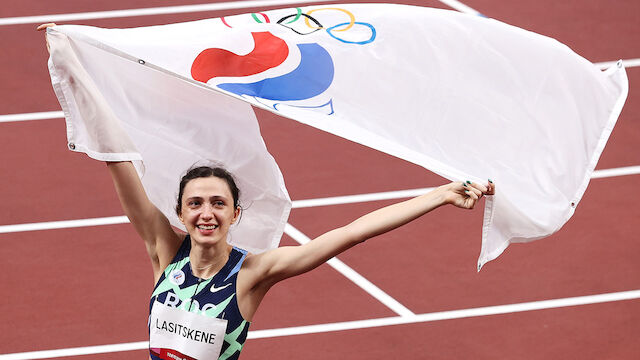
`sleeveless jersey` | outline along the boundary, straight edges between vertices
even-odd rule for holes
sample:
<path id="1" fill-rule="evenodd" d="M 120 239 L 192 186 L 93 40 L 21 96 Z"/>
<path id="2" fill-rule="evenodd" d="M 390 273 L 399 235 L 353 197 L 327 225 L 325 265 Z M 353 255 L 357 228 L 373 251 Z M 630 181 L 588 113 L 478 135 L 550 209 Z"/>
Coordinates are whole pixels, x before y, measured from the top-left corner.
<path id="1" fill-rule="evenodd" d="M 171 264 L 164 271 L 155 287 L 150 299 L 150 323 L 153 307 L 156 302 L 175 308 L 208 317 L 226 320 L 227 324 L 224 340 L 218 360 L 234 360 L 238 358 L 243 345 L 246 339 L 250 323 L 245 320 L 240 313 L 237 302 L 236 291 L 237 275 L 247 254 L 245 250 L 234 247 L 230 253 L 227 263 L 211 279 L 200 279 L 192 274 L 189 256 L 191 245 L 189 236 L 187 235 Z M 189 358 L 181 354 L 167 354 L 167 349 L 155 348 L 150 348 L 150 356 L 152 360 Z M 149 324 L 150 333 L 153 324 Z M 200 360 L 216 360 L 214 359 L 196 359 Z M 175 357 L 180 355 L 184 357 Z"/>

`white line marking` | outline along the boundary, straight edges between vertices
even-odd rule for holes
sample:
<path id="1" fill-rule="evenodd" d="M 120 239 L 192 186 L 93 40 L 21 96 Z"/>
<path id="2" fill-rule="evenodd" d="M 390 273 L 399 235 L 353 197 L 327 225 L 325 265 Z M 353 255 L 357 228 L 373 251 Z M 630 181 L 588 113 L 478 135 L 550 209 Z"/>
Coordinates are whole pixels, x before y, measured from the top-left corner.
<path id="1" fill-rule="evenodd" d="M 38 24 L 50 22 L 65 22 L 81 20 L 130 17 L 139 16 L 172 14 L 198 12 L 215 11 L 251 8 L 255 7 L 260 8 L 264 7 L 281 6 L 299 4 L 335 2 L 337 0 L 254 0 L 250 1 L 239 1 L 190 5 L 146 8 L 103 11 L 77 13 L 44 15 L 17 17 L 0 18 L 0 25 L 34 24 Z"/>
<path id="2" fill-rule="evenodd" d="M 622 61 L 625 68 L 636 67 L 640 66 L 640 58 L 636 58 L 634 59 L 623 59 Z M 604 62 L 595 63 L 593 64 L 599 67 L 599 68 L 603 70 L 616 65 L 617 61 L 608 61 Z"/>
<path id="3" fill-rule="evenodd" d="M 292 201 L 292 208 L 300 208 L 347 204 L 352 203 L 407 198 L 418 196 L 428 192 L 434 188 L 421 188 L 415 189 L 365 194 L 302 200 Z M 0 233 L 8 233 L 28 231 L 46 230 L 92 226 L 122 224 L 129 222 L 126 216 L 115 216 L 113 217 L 108 217 L 58 221 L 4 225 L 0 225 Z M 640 166 L 631 166 L 627 167 L 597 170 L 593 172 L 592 179 L 631 175 L 636 175 L 640 174 Z"/>
<path id="4" fill-rule="evenodd" d="M 139 342 L 123 343 L 117 344 L 92 346 L 72 348 L 26 352 L 0 355 L 0 360 L 22 360 L 41 359 L 74 356 L 119 352 L 148 349 L 148 341 L 143 341 Z"/>
<path id="5" fill-rule="evenodd" d="M 83 227 L 105 225 L 110 225 L 128 223 L 129 221 L 126 216 L 115 216 L 113 217 L 91 218 L 86 219 L 70 220 L 57 221 L 34 223 L 30 223 L 10 225 L 4 225 L 0 226 L 0 233 L 8 233 L 29 231 L 46 230 L 69 228 Z"/>
<path id="6" fill-rule="evenodd" d="M 311 325 L 284 328 L 249 331 L 247 339 L 255 339 L 350 330 L 396 325 L 428 322 L 513 313 L 602 303 L 609 302 L 640 299 L 640 290 L 628 291 L 548 300 L 475 308 L 420 314 L 409 316 L 403 316 Z M 19 360 L 51 358 L 137 350 L 143 350 L 148 348 L 148 341 L 73 348 L 16 353 L 0 355 L 0 360 Z"/>
<path id="7" fill-rule="evenodd" d="M 456 0 L 438 0 L 442 3 L 460 12 L 461 12 L 474 15 L 481 15 L 482 17 L 482 14 L 476 10 Z"/>
<path id="8" fill-rule="evenodd" d="M 415 316 L 415 314 L 396 300 L 394 299 L 368 280 L 341 261 L 335 257 L 328 260 L 326 263 L 353 282 L 372 296 L 388 307 L 400 316 Z M 289 224 L 285 224 L 285 233 L 302 245 L 311 241 L 311 239 L 301 232 Z"/>
<path id="9" fill-rule="evenodd" d="M 322 206 L 333 205 L 337 205 L 353 203 L 373 201 L 414 197 L 419 196 L 432 190 L 435 188 L 421 188 L 419 189 L 414 189 L 395 191 L 375 193 L 351 195 L 334 197 L 300 200 L 292 201 L 292 208 L 302 208 Z"/>
<path id="10" fill-rule="evenodd" d="M 595 170 L 592 174 L 591 179 L 603 178 L 620 176 L 631 175 L 635 175 L 640 174 L 640 166 L 629 166 L 627 167 L 615 168 L 609 169 Z"/>
<path id="11" fill-rule="evenodd" d="M 640 290 L 629 291 L 549 300 L 474 308 L 428 313 L 405 317 L 393 317 L 334 323 L 265 330 L 249 331 L 248 339 L 265 338 L 337 331 L 360 329 L 393 325 L 428 322 L 446 320 L 513 313 L 573 306 L 593 304 L 608 302 L 636 299 L 640 298 Z"/>
<path id="12" fill-rule="evenodd" d="M 63 111 L 49 111 L 47 112 L 24 113 L 18 114 L 14 114 L 0 115 L 0 123 L 5 122 L 13 122 L 22 121 L 39 120 L 64 118 L 64 114 Z"/>

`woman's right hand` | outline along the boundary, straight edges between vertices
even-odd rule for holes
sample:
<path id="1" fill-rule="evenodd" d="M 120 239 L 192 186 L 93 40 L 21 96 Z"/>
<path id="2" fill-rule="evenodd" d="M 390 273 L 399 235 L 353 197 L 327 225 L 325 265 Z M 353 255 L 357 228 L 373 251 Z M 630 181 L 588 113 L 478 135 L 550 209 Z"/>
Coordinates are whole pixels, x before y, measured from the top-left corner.
<path id="1" fill-rule="evenodd" d="M 470 181 L 460 182 L 453 182 L 439 188 L 444 191 L 445 203 L 451 204 L 457 207 L 465 209 L 473 209 L 475 205 L 483 195 L 495 195 L 495 185 L 490 179 L 486 185 L 474 183 Z"/>
<path id="2" fill-rule="evenodd" d="M 36 29 L 37 31 L 47 31 L 45 30 L 49 27 L 53 27 L 57 25 L 54 23 L 46 23 L 39 25 Z M 45 38 L 48 52 L 50 49 L 47 37 L 46 36 L 46 32 L 45 33 Z"/>

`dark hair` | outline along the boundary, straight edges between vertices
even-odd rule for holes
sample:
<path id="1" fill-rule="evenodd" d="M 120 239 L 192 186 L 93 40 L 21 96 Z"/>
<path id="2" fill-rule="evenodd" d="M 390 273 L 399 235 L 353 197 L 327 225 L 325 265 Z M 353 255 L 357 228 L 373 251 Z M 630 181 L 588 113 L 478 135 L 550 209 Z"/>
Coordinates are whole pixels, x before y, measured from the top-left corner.
<path id="1" fill-rule="evenodd" d="M 189 169 L 187 172 L 182 178 L 180 182 L 176 208 L 176 214 L 180 215 L 182 207 L 182 198 L 185 186 L 190 181 L 197 178 L 216 177 L 225 180 L 233 197 L 234 207 L 236 209 L 239 205 L 239 201 L 240 191 L 235 182 L 233 175 L 225 169 L 221 167 L 200 166 Z"/>

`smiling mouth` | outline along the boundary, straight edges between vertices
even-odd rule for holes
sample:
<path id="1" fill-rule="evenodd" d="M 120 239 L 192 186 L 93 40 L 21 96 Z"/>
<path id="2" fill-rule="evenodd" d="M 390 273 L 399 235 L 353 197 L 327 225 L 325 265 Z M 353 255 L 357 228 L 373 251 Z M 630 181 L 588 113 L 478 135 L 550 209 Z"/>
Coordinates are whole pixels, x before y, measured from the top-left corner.
<path id="1" fill-rule="evenodd" d="M 197 225 L 197 228 L 204 230 L 213 230 L 218 228 L 220 226 L 218 225 Z"/>

